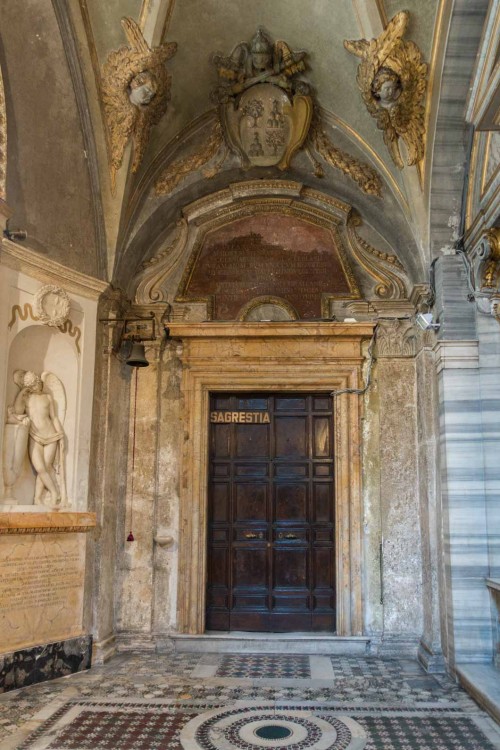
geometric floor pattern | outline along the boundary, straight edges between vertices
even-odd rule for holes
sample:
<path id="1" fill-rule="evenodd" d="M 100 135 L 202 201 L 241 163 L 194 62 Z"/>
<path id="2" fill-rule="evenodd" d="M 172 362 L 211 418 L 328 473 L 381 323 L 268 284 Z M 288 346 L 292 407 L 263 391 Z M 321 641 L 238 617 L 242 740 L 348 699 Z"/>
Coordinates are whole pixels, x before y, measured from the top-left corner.
<path id="1" fill-rule="evenodd" d="M 0 750 L 237 750 L 259 750 L 266 747 L 295 750 L 500 750 L 500 728 L 446 675 L 427 675 L 414 660 L 290 655 L 167 654 L 122 654 L 107 664 L 82 673 L 0 695 Z"/>
<path id="2" fill-rule="evenodd" d="M 285 679 L 290 678 L 311 679 L 310 660 L 308 656 L 268 655 L 253 655 L 228 656 L 224 654 L 221 658 L 221 663 L 216 672 L 216 677 L 259 678 L 280 678 Z"/>

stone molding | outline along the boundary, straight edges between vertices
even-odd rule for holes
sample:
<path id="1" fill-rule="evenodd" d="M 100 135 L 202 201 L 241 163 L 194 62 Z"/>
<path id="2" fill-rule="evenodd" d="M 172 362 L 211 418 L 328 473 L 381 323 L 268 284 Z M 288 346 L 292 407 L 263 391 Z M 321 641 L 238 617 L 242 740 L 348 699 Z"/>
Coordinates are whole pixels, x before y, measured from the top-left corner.
<path id="1" fill-rule="evenodd" d="M 47 258 L 27 247 L 23 247 L 7 239 L 3 239 L 0 246 L 0 260 L 2 265 L 48 284 L 54 283 L 61 286 L 67 291 L 92 299 L 98 299 L 109 287 L 108 283 L 91 276 L 79 272 Z"/>
<path id="2" fill-rule="evenodd" d="M 479 366 L 479 345 L 478 341 L 470 340 L 456 340 L 454 341 L 439 341 L 434 347 L 434 351 L 436 355 L 436 369 L 438 374 L 444 369 L 477 369 Z"/>
<path id="3" fill-rule="evenodd" d="M 181 392 L 184 399 L 184 442 L 182 460 L 180 499 L 181 510 L 179 548 L 178 632 L 201 635 L 205 629 L 207 490 L 209 422 L 209 394 L 218 391 L 284 391 L 305 392 L 341 390 L 361 387 L 363 362 L 362 342 L 372 336 L 373 324 L 303 323 L 293 321 L 288 323 L 226 324 L 171 324 L 171 336 L 184 340 L 181 358 L 183 369 Z M 334 400 L 336 451 L 335 457 L 336 497 L 337 634 L 342 635 L 360 635 L 363 629 L 362 584 L 362 536 L 360 432 L 361 403 L 358 396 L 344 393 Z"/>
<path id="4" fill-rule="evenodd" d="M 87 512 L 29 512 L 16 512 L 11 511 L 4 513 L 0 512 L 0 535 L 13 534 L 68 533 L 85 533 L 93 530 L 96 525 L 96 514 Z"/>

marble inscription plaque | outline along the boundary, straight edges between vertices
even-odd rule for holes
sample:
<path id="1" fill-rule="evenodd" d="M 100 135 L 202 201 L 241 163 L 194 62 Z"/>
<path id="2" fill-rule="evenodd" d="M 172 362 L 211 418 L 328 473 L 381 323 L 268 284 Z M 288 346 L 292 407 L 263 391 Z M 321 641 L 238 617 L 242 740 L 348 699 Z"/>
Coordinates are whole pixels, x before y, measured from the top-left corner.
<path id="1" fill-rule="evenodd" d="M 356 284 L 343 253 L 339 235 L 334 229 L 320 227 L 294 217 L 272 214 L 241 219 L 210 233 L 201 247 L 194 252 L 180 286 L 176 301 L 209 301 L 209 316 L 218 320 L 233 320 L 238 318 L 243 308 L 254 299 L 277 298 L 292 306 L 299 318 L 319 318 L 328 314 L 323 302 L 330 297 L 350 298 L 360 296 Z"/>
<path id="2" fill-rule="evenodd" d="M 32 645 L 65 639 L 82 634 L 85 538 L 82 534 L 71 533 L 67 534 L 32 534 L 0 537 L 0 653 Z"/>

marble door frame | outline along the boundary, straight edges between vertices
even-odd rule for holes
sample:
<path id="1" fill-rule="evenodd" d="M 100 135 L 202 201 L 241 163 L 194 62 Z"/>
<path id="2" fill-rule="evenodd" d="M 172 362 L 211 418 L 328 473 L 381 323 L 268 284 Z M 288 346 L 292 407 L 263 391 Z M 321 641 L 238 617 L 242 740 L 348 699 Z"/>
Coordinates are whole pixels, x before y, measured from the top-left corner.
<path id="1" fill-rule="evenodd" d="M 201 635 L 205 630 L 207 497 L 208 482 L 209 394 L 216 392 L 262 391 L 267 392 L 316 392 L 360 388 L 363 361 L 362 342 L 372 335 L 373 324 L 309 323 L 291 322 L 287 323 L 236 323 L 171 324 L 171 335 L 184 341 L 181 356 L 183 367 L 182 385 L 184 434 L 180 489 L 180 511 L 178 609 L 178 632 Z M 360 396 L 345 393 L 334 400 L 336 489 L 335 498 L 336 538 L 337 634 L 341 636 L 362 635 L 362 536 Z"/>

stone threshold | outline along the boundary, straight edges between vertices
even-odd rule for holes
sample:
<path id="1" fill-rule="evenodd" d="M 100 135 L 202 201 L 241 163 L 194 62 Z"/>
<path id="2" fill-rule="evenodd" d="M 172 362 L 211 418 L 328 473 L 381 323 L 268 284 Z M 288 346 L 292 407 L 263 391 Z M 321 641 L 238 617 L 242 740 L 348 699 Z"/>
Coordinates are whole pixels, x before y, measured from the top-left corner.
<path id="1" fill-rule="evenodd" d="M 457 664 L 455 670 L 460 683 L 478 704 L 486 710 L 496 721 L 500 723 L 500 669 L 496 668 L 493 664 Z"/>
<path id="2" fill-rule="evenodd" d="M 175 652 L 182 653 L 190 652 L 197 653 L 216 653 L 289 654 L 340 655 L 353 656 L 368 655 L 370 651 L 370 638 L 361 636 L 338 636 L 309 633 L 276 633 L 234 632 L 208 632 L 201 635 L 171 634 L 171 640 Z"/>

